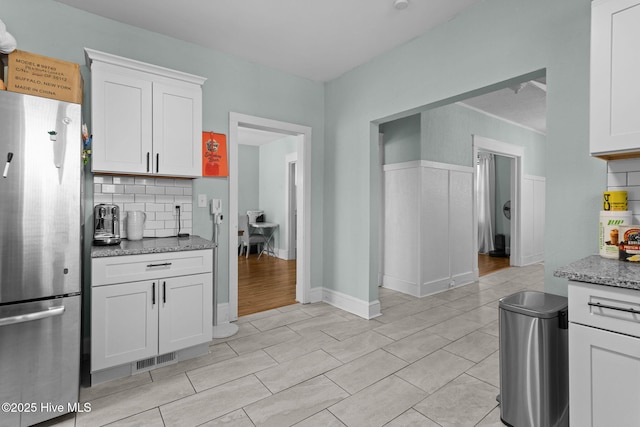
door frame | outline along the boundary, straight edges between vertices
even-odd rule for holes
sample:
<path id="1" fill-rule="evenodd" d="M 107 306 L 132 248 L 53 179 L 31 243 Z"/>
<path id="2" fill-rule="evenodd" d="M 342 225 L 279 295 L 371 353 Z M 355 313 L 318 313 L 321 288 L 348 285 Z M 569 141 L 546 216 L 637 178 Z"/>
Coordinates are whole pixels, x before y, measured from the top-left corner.
<path id="1" fill-rule="evenodd" d="M 473 237 L 473 242 L 476 253 L 478 246 L 478 233 L 477 190 L 476 192 L 477 178 L 477 170 L 475 162 L 479 151 L 492 153 L 511 158 L 511 187 L 510 191 L 511 203 L 511 216 L 510 231 L 511 235 L 510 256 L 510 266 L 524 266 L 522 256 L 522 240 L 521 235 L 522 227 L 521 200 L 523 176 L 523 167 L 524 147 L 499 141 L 472 134 L 473 156 L 472 162 L 473 168 L 473 218 L 475 230 Z M 477 260 L 477 255 L 474 259 L 474 270 L 477 274 L 478 269 Z"/>
<path id="2" fill-rule="evenodd" d="M 297 201 L 299 197 L 298 191 L 297 170 L 297 165 L 298 155 L 296 151 L 287 155 L 285 159 L 285 211 L 287 224 L 283 234 L 283 241 L 287 241 L 287 251 L 285 255 L 287 260 L 291 260 L 296 258 L 296 233 L 292 232 L 297 228 L 296 219 Z"/>
<path id="3" fill-rule="evenodd" d="M 310 303 L 311 285 L 310 262 L 311 246 L 310 242 L 311 228 L 311 138 L 312 132 L 311 127 L 233 112 L 229 112 L 229 250 L 229 321 L 238 320 L 238 253 L 237 249 L 238 229 L 238 127 L 244 127 L 298 136 L 297 149 L 298 156 L 297 169 L 300 195 L 297 201 L 298 216 L 297 224 L 296 293 L 296 300 L 301 303 Z"/>

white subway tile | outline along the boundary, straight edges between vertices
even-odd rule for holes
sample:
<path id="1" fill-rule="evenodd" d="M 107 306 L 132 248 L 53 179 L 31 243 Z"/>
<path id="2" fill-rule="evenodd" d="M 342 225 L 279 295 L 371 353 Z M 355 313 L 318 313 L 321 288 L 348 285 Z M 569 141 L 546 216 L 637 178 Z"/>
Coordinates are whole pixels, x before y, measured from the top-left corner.
<path id="1" fill-rule="evenodd" d="M 124 191 L 125 193 L 138 194 L 144 194 L 146 191 L 146 187 L 142 185 L 125 185 L 125 189 Z"/>
<path id="2" fill-rule="evenodd" d="M 138 185 L 145 185 L 143 186 L 151 185 L 155 185 L 155 178 L 137 177 L 135 177 L 135 184 Z"/>
<path id="3" fill-rule="evenodd" d="M 141 203 L 125 203 L 124 206 L 124 210 L 127 211 L 144 211 L 145 209 L 145 204 Z"/>
<path id="4" fill-rule="evenodd" d="M 184 193 L 185 189 L 180 187 L 166 187 L 165 189 L 165 193 L 168 195 L 178 195 L 182 196 Z"/>
<path id="5" fill-rule="evenodd" d="M 116 185 L 110 184 L 102 184 L 102 193 L 112 193 L 110 194 L 116 193 L 115 186 Z"/>
<path id="6" fill-rule="evenodd" d="M 141 194 L 135 194 L 135 201 L 141 203 L 151 203 L 155 202 L 155 195 Z"/>
<path id="7" fill-rule="evenodd" d="M 608 187 L 617 186 L 626 186 L 627 184 L 627 173 L 625 172 L 617 172 L 613 173 L 608 173 L 607 176 L 607 185 Z"/>
<path id="8" fill-rule="evenodd" d="M 135 180 L 134 177 L 123 176 L 123 177 L 118 176 L 114 176 L 113 179 L 113 184 L 120 184 L 124 185 L 125 184 L 130 185 L 135 184 Z"/>
<path id="9" fill-rule="evenodd" d="M 173 229 L 177 227 L 177 221 L 174 219 L 170 220 L 168 220 L 163 222 L 163 227 L 161 228 L 168 229 Z"/>
<path id="10" fill-rule="evenodd" d="M 155 230 L 164 228 L 164 221 L 159 221 L 153 220 L 155 221 L 146 221 L 144 226 L 146 230 L 147 229 L 151 229 Z"/>
<path id="11" fill-rule="evenodd" d="M 112 194 L 106 194 L 100 193 L 98 194 L 94 194 L 94 206 L 95 204 L 106 203 L 112 203 L 113 199 Z"/>
<path id="12" fill-rule="evenodd" d="M 608 172 L 623 172 L 636 171 L 640 171 L 640 159 L 634 159 L 629 159 L 617 160 L 609 161 L 607 162 Z"/>
<path id="13" fill-rule="evenodd" d="M 192 228 L 193 224 L 191 220 L 184 220 L 183 223 L 182 227 L 185 228 Z"/>
<path id="14" fill-rule="evenodd" d="M 176 196 L 170 195 L 156 195 L 155 198 L 155 203 L 160 204 L 170 203 L 174 203 L 174 197 Z"/>
<path id="15" fill-rule="evenodd" d="M 113 182 L 113 180 L 111 176 L 108 176 L 94 175 L 94 183 L 105 184 L 112 184 Z"/>
<path id="16" fill-rule="evenodd" d="M 160 186 L 175 186 L 175 179 L 163 178 L 156 178 L 155 181 L 155 185 Z"/>
<path id="17" fill-rule="evenodd" d="M 640 172 L 628 172 L 627 175 L 627 185 L 630 186 L 639 186 L 640 184 Z"/>
<path id="18" fill-rule="evenodd" d="M 146 217 L 145 221 L 152 220 L 156 220 L 156 213 L 154 212 L 145 212 Z"/>
<path id="19" fill-rule="evenodd" d="M 640 186 L 635 186 L 633 187 L 626 187 L 625 189 L 627 192 L 627 199 L 629 200 L 636 201 L 640 201 Z"/>
<path id="20" fill-rule="evenodd" d="M 192 212 L 183 212 L 185 211 L 181 212 L 180 218 L 183 220 L 191 220 L 192 218 Z"/>
<path id="21" fill-rule="evenodd" d="M 164 205 L 160 204 L 152 203 L 146 203 L 145 206 L 145 210 L 148 211 L 153 212 L 157 212 L 164 211 Z"/>
<path id="22" fill-rule="evenodd" d="M 156 237 L 163 237 L 161 236 L 157 236 L 155 230 L 149 230 L 145 229 L 143 232 L 143 237 L 153 238 Z"/>
<path id="23" fill-rule="evenodd" d="M 176 205 L 174 200 L 174 203 L 169 203 L 164 205 L 164 210 L 167 212 L 174 212 L 176 211 L 175 207 Z"/>
<path id="24" fill-rule="evenodd" d="M 100 184 L 94 183 L 94 194 L 103 192 L 102 191 L 102 184 Z"/>
<path id="25" fill-rule="evenodd" d="M 184 188 L 184 195 L 192 195 L 192 191 L 193 191 L 191 187 L 186 187 L 188 188 Z"/>
<path id="26" fill-rule="evenodd" d="M 175 196 L 175 202 L 178 203 L 184 204 L 185 203 L 193 203 L 192 197 L 190 196 Z"/>
<path id="27" fill-rule="evenodd" d="M 182 210 L 185 212 L 192 212 L 193 208 L 192 209 L 193 204 L 191 203 L 185 203 L 183 204 L 182 205 Z"/>
<path id="28" fill-rule="evenodd" d="M 113 197 L 113 201 L 116 203 L 131 203 L 135 202 L 135 195 L 133 194 L 114 194 Z"/>
<path id="29" fill-rule="evenodd" d="M 176 179 L 175 181 L 175 185 L 181 187 L 192 188 L 193 184 L 193 180 L 191 179 Z"/>
<path id="30" fill-rule="evenodd" d="M 175 217 L 172 212 L 158 212 L 156 213 L 155 214 L 155 219 L 158 220 L 166 221 L 170 220 L 175 221 Z"/>
<path id="31" fill-rule="evenodd" d="M 161 186 L 155 186 L 150 185 L 146 186 L 146 194 L 153 194 L 157 195 L 160 194 L 165 194 L 165 187 Z"/>

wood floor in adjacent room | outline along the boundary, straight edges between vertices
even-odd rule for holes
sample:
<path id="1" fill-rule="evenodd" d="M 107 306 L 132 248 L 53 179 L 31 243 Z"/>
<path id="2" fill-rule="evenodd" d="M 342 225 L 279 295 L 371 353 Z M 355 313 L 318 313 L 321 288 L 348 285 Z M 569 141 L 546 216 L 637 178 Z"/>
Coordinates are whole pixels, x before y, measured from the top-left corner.
<path id="1" fill-rule="evenodd" d="M 510 258 L 506 257 L 492 257 L 487 254 L 478 254 L 478 262 L 479 276 L 481 277 L 499 270 L 510 267 Z"/>
<path id="2" fill-rule="evenodd" d="M 274 257 L 262 255 L 259 260 L 256 254 L 250 254 L 248 259 L 243 256 L 238 256 L 238 316 L 243 316 L 289 305 L 295 304 L 296 291 L 295 287 L 296 279 L 296 260 L 284 260 Z"/>

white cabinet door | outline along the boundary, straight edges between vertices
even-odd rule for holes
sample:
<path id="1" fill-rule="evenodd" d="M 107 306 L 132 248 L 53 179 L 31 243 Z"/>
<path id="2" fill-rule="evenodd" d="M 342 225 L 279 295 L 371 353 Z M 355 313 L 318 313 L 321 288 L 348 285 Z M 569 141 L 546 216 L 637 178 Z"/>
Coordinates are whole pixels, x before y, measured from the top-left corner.
<path id="1" fill-rule="evenodd" d="M 115 285 L 96 287 L 92 288 L 91 360 L 91 372 L 157 355 L 158 346 L 158 329 L 159 289 L 157 281 L 143 281 Z"/>
<path id="2" fill-rule="evenodd" d="M 147 173 L 151 170 L 152 139 L 152 83 L 140 73 L 134 72 L 126 73 L 114 71 L 113 67 L 96 63 L 92 70 L 92 121 L 93 125 L 92 160 L 92 171 L 97 172 Z"/>
<path id="3" fill-rule="evenodd" d="M 640 12 L 640 2 L 636 0 L 601 0 L 593 2 L 591 35 L 590 138 L 591 154 L 607 158 L 629 152 L 640 152 L 640 82 L 637 78 L 640 74 Z"/>
<path id="4" fill-rule="evenodd" d="M 162 354 L 210 341 L 212 336 L 212 274 L 208 273 L 160 280 L 160 303 L 161 307 L 159 321 L 159 354 Z"/>
<path id="5" fill-rule="evenodd" d="M 640 339 L 595 328 L 587 327 L 570 322 L 569 331 L 569 348 L 570 414 L 571 426 L 640 426 Z"/>
<path id="6" fill-rule="evenodd" d="M 186 83 L 172 85 L 155 82 L 153 86 L 153 144 L 154 148 L 153 165 L 153 172 L 163 175 L 195 177 L 202 175 L 202 95 L 200 86 Z"/>

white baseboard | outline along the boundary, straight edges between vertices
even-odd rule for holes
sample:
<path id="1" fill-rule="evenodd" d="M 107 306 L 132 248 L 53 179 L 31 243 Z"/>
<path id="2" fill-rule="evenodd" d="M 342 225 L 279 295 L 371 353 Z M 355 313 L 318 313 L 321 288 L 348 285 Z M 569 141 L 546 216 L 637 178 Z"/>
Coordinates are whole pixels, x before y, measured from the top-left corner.
<path id="1" fill-rule="evenodd" d="M 383 275 L 382 286 L 386 288 L 413 296 L 418 297 L 420 292 L 416 283 L 407 281 L 394 277 L 386 275 Z"/>
<path id="2" fill-rule="evenodd" d="M 364 301 L 331 289 L 322 288 L 322 301 L 323 301 L 338 308 L 356 315 L 368 320 L 381 315 L 380 302 L 377 300 L 372 302 Z"/>
<path id="3" fill-rule="evenodd" d="M 315 287 L 310 290 L 309 302 L 312 303 L 322 302 L 323 298 L 323 288 L 321 287 Z"/>
<path id="4" fill-rule="evenodd" d="M 544 261 L 544 254 L 534 254 L 536 255 L 524 256 L 522 258 L 522 262 L 520 266 L 525 266 L 540 263 Z"/>

